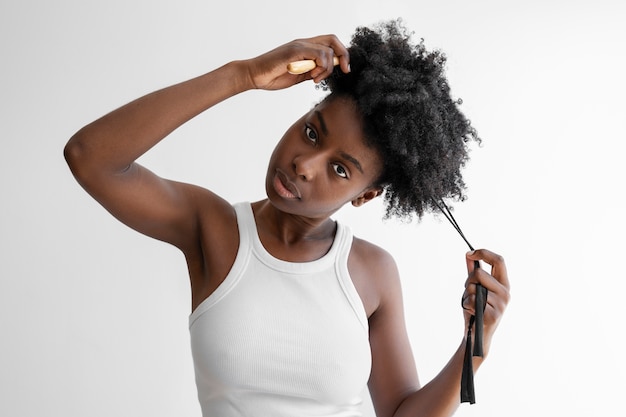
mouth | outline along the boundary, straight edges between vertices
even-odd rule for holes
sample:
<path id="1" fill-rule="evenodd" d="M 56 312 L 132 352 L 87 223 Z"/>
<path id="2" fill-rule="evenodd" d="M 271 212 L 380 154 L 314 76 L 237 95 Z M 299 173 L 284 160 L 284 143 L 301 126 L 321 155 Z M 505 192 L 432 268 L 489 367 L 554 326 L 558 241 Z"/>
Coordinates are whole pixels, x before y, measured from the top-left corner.
<path id="1" fill-rule="evenodd" d="M 289 199 L 301 199 L 301 195 L 299 190 L 293 182 L 289 180 L 285 173 L 280 170 L 276 170 L 273 182 L 273 186 L 275 190 L 281 197 Z"/>

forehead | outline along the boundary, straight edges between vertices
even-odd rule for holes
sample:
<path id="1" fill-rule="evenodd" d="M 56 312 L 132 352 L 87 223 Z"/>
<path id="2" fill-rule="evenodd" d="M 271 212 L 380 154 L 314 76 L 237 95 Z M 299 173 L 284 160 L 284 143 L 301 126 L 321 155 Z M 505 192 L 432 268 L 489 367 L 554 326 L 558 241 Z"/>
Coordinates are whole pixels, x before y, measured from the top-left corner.
<path id="1" fill-rule="evenodd" d="M 360 139 L 365 143 L 363 139 L 363 126 L 362 119 L 353 100 L 343 97 L 335 97 L 324 100 L 311 110 L 310 115 L 314 115 L 320 112 L 327 124 L 332 125 L 333 128 L 331 133 L 353 138 Z"/>

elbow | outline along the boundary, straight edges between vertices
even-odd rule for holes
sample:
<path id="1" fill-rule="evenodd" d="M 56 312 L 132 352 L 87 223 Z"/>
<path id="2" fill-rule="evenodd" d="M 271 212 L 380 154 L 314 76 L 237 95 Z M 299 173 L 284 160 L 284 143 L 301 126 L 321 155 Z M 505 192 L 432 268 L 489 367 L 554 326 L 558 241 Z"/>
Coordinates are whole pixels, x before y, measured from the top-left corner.
<path id="1" fill-rule="evenodd" d="M 63 150 L 63 155 L 66 162 L 68 166 L 72 173 L 76 176 L 82 171 L 81 169 L 85 163 L 85 147 L 83 142 L 81 141 L 80 132 L 77 132 L 66 144 Z"/>
<path id="2" fill-rule="evenodd" d="M 84 187 L 88 187 L 89 184 L 97 180 L 105 170 L 102 165 L 101 157 L 98 156 L 98 152 L 93 145 L 88 139 L 82 130 L 74 134 L 66 144 L 63 150 L 63 156 L 74 178 Z"/>
<path id="3" fill-rule="evenodd" d="M 82 187 L 89 191 L 95 187 L 99 187 L 112 176 L 116 176 L 127 171 L 130 165 L 117 162 L 110 156 L 111 152 L 104 147 L 84 128 L 73 135 L 66 144 L 63 149 L 63 156 L 71 172 L 74 177 Z"/>

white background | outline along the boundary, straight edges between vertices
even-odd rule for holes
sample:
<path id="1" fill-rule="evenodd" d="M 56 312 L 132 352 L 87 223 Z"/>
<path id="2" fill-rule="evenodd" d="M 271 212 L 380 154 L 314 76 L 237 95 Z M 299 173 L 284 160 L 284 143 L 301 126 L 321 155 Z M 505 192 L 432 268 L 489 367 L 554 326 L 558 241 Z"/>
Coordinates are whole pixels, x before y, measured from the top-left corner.
<path id="1" fill-rule="evenodd" d="M 235 2 L 137 0 L 4 2 L 0 3 L 0 189 L 2 193 L 0 224 L 0 415 L 14 417 L 199 416 L 186 326 L 191 301 L 184 260 L 175 248 L 140 235 L 120 224 L 92 200 L 75 182 L 61 157 L 64 144 L 77 129 L 114 108 L 155 89 L 204 73 L 230 60 L 254 56 L 295 38 L 335 32 L 347 44 L 355 27 L 400 16 L 430 48 L 441 48 L 448 55 L 448 75 L 454 96 L 464 99 L 463 109 L 484 139 L 483 147 L 472 146 L 472 159 L 465 172 L 470 200 L 456 207 L 455 215 L 472 244 L 502 253 L 508 262 L 513 298 L 493 343 L 491 355 L 476 375 L 477 405 L 461 405 L 457 416 L 618 415 L 626 388 L 624 351 L 624 185 L 626 7 L 622 1 L 344 1 L 291 2 L 275 0 Z M 283 131 L 321 96 L 310 82 L 282 92 L 250 92 L 229 100 L 187 124 L 140 160 L 162 176 L 204 185 L 232 201 L 262 199 L 266 160 Z M 444 218 L 428 216 L 420 223 L 383 222 L 380 201 L 360 209 L 347 208 L 336 216 L 349 222 L 357 235 L 373 240 L 393 253 L 402 272 L 409 331 L 423 384 L 439 371 L 460 342 L 463 331 L 459 301 L 465 276 L 464 243 Z"/>

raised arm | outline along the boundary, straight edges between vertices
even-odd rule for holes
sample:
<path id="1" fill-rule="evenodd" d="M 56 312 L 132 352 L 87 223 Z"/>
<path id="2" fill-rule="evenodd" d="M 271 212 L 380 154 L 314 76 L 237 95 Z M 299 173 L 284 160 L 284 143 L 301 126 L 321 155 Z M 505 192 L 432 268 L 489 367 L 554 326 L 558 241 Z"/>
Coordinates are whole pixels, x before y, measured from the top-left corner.
<path id="1" fill-rule="evenodd" d="M 162 179 L 134 161 L 178 127 L 190 119 L 218 102 L 247 89 L 245 67 L 242 63 L 235 62 L 196 78 L 152 93 L 133 101 L 80 129 L 67 143 L 64 153 L 69 166 L 79 183 L 99 202 L 118 219 L 140 232 L 183 248 L 191 242 L 187 240 L 195 235 L 196 205 L 193 197 L 197 190 L 193 187 Z"/>
<path id="2" fill-rule="evenodd" d="M 317 82 L 329 75 L 333 68 L 332 55 L 340 56 L 342 69 L 348 70 L 347 51 L 335 36 L 329 35 L 294 41 L 252 59 L 231 62 L 209 73 L 146 95 L 127 104 L 80 129 L 65 146 L 64 155 L 73 174 L 86 191 L 90 194 L 118 219 L 142 233 L 173 244 L 183 249 L 198 243 L 198 211 L 215 209 L 214 221 L 219 222 L 219 215 L 227 206 L 226 202 L 210 192 L 193 186 L 163 179 L 136 163 L 137 159 L 182 124 L 225 99 L 250 89 L 281 89 L 312 78 Z M 287 63 L 304 59 L 314 59 L 318 66 L 309 73 L 295 75 L 287 73 Z"/>

